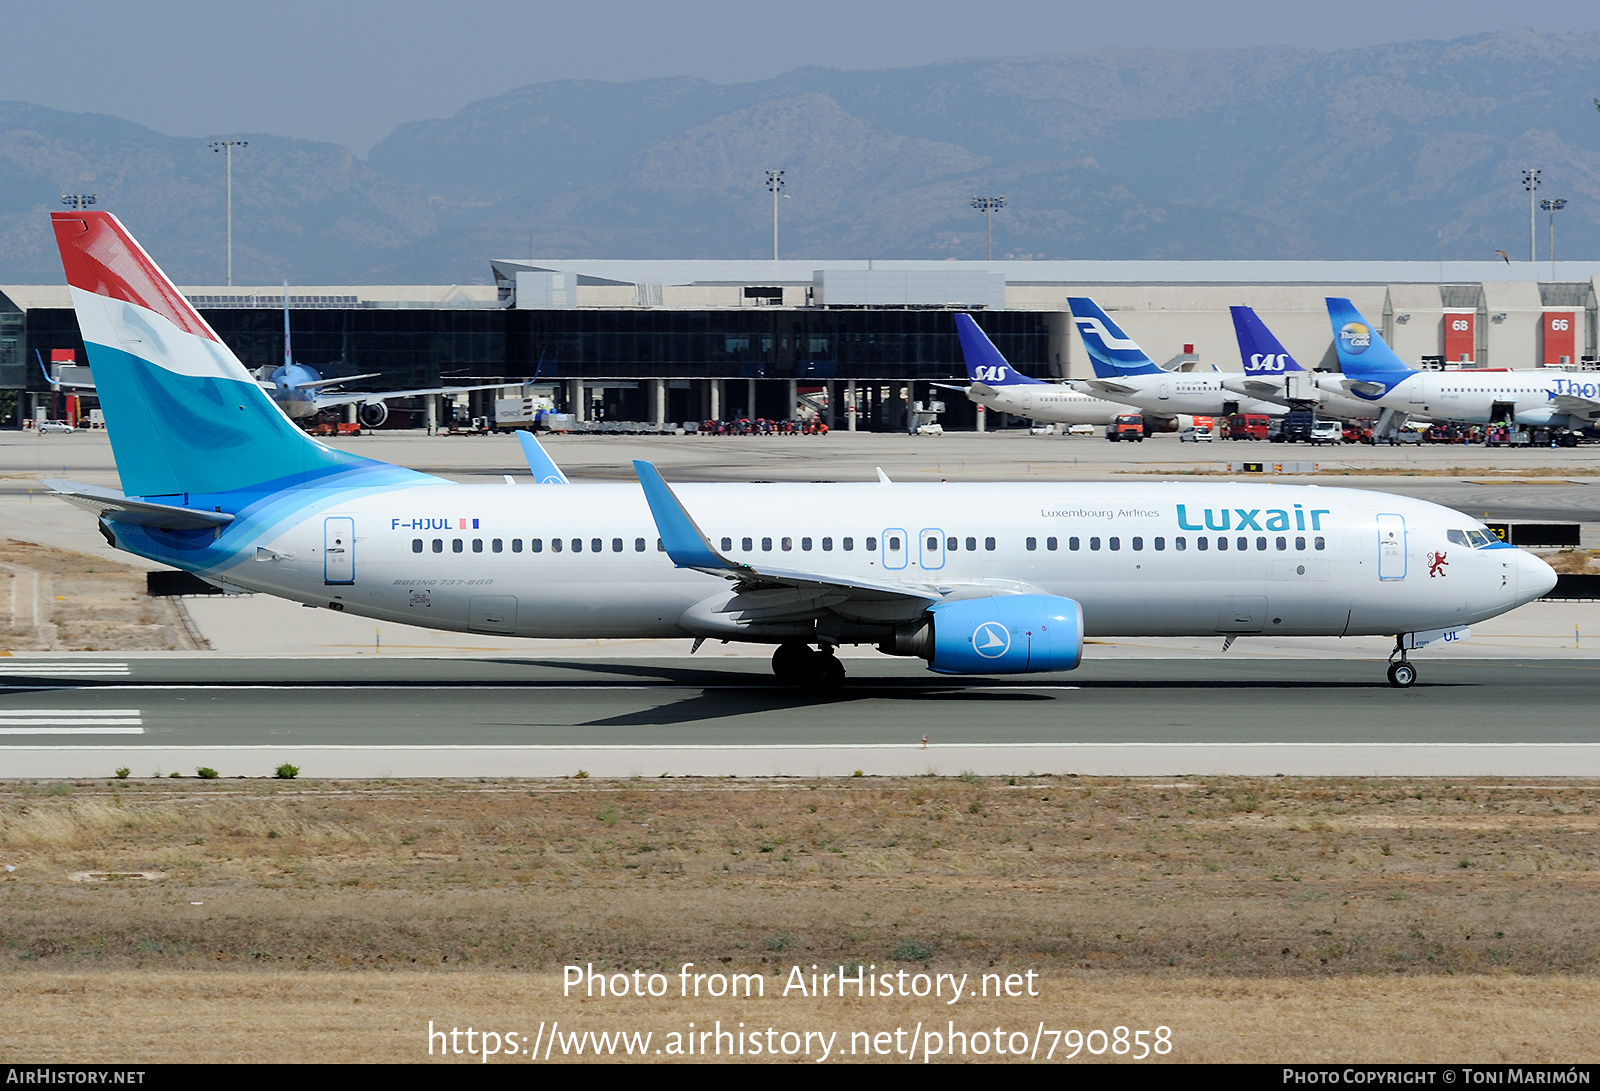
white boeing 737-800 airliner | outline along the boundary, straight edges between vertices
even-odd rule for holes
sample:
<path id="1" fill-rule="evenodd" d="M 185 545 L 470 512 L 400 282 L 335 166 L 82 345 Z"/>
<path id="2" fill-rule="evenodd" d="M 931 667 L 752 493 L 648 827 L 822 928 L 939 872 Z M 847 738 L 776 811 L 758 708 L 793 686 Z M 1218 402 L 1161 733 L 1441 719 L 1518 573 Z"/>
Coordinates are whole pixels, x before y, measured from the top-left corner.
<path id="1" fill-rule="evenodd" d="M 1389 680 L 1403 687 L 1416 678 L 1405 651 L 1536 598 L 1554 585 L 1552 569 L 1530 554 L 1499 543 L 1474 519 L 1423 501 L 1353 490 L 1259 484 L 716 484 L 668 486 L 649 463 L 635 463 L 639 484 L 463 485 L 353 455 L 308 438 L 283 414 L 114 217 L 95 211 L 52 215 L 65 269 L 101 399 L 124 491 L 56 481 L 57 494 L 96 513 L 111 545 L 191 572 L 216 584 L 393 622 L 528 637 L 675 637 L 775 643 L 774 671 L 798 685 L 837 686 L 844 677 L 835 646 L 870 643 L 891 654 L 920 656 L 941 673 L 990 675 L 1074 668 L 1087 635 L 1395 634 Z M 552 465 L 539 464 L 536 477 L 560 480 Z"/>

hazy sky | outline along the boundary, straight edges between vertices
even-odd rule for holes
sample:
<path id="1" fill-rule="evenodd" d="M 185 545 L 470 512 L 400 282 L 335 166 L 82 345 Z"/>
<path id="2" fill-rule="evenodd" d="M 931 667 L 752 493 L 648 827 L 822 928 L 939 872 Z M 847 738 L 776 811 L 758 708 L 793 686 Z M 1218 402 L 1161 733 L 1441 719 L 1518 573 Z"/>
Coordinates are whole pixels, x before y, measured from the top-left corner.
<path id="1" fill-rule="evenodd" d="M 113 114 L 173 135 L 268 133 L 338 142 L 363 153 L 401 121 L 450 115 L 467 103 L 530 83 L 574 77 L 614 81 L 684 74 L 726 84 L 764 78 L 807 64 L 851 69 L 907 66 L 953 58 L 1036 55 L 1111 45 L 1191 49 L 1281 43 L 1327 50 L 1420 38 L 1451 38 L 1524 26 L 1547 32 L 1600 30 L 1600 5 L 1591 0 L 1362 0 L 1317 4 L 1279 0 L 1096 0 L 1001 0 L 958 3 L 941 0 L 813 0 L 791 3 L 716 0 L 459 2 L 300 0 L 151 0 L 7 0 L 0 8 L 0 30 L 7 44 L 0 65 L 0 96 L 67 110 Z"/>

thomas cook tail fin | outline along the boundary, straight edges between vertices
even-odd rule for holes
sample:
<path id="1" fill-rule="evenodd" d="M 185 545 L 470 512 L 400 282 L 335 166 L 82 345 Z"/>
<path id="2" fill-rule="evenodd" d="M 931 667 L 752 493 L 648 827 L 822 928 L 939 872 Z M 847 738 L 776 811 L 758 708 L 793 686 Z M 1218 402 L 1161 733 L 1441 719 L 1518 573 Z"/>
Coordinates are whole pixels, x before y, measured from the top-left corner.
<path id="1" fill-rule="evenodd" d="M 1369 323 L 1348 298 L 1326 297 L 1326 303 L 1334 336 L 1334 344 L 1342 372 L 1351 379 L 1382 384 L 1390 387 L 1416 373 L 1391 350 L 1377 330 Z"/>
<path id="2" fill-rule="evenodd" d="M 102 211 L 52 213 L 53 225 L 125 494 L 144 497 L 269 492 L 312 485 L 353 483 L 352 477 L 392 484 L 413 473 L 333 449 L 304 435 L 271 401 L 230 350 L 113 215 Z"/>

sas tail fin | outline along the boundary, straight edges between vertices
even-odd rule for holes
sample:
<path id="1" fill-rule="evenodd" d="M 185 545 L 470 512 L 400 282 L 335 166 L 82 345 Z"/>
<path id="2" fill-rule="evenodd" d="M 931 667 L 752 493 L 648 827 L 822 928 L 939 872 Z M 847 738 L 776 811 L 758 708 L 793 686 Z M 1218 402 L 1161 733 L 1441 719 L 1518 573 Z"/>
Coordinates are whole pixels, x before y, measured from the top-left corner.
<path id="1" fill-rule="evenodd" d="M 1230 309 L 1245 373 L 1250 376 L 1263 375 L 1276 375 L 1304 370 L 1249 306 L 1232 306 Z"/>
<path id="2" fill-rule="evenodd" d="M 212 496 L 233 493 L 268 493 L 290 488 L 337 483 L 388 484 L 435 479 L 333 449 L 308 437 L 280 411 L 225 344 L 112 214 L 95 211 L 52 213 L 53 226 L 125 494 L 131 497 Z"/>
<path id="3" fill-rule="evenodd" d="M 1120 329 L 1093 300 L 1085 297 L 1074 297 L 1067 300 L 1074 322 L 1089 353 L 1097 378 L 1108 378 L 1144 374 L 1163 374 L 1161 370 L 1141 348 Z"/>
<path id="4" fill-rule="evenodd" d="M 1392 386 L 1417 372 L 1403 363 L 1384 341 L 1381 336 L 1347 298 L 1329 296 L 1326 301 L 1334 337 L 1334 343 L 1342 372 L 1351 379 Z"/>
<path id="5" fill-rule="evenodd" d="M 955 320 L 969 379 L 973 383 L 982 383 L 990 387 L 1002 387 L 1024 385 L 1040 385 L 1042 381 L 1022 374 L 1012 367 L 970 315 L 957 313 Z"/>

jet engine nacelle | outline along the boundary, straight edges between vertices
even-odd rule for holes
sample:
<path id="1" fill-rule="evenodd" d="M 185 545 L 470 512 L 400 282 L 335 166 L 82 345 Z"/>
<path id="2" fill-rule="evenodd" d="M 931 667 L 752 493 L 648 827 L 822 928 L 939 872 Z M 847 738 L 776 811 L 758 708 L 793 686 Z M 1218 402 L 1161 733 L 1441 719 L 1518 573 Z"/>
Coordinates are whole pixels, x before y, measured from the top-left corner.
<path id="1" fill-rule="evenodd" d="M 358 417 L 361 424 L 370 429 L 375 429 L 380 427 L 388 420 L 389 412 L 386 402 L 380 401 L 363 402 L 358 411 Z"/>
<path id="2" fill-rule="evenodd" d="M 930 653 L 924 653 L 932 670 L 950 674 L 1020 673 L 1074 669 L 1080 661 L 1083 637 L 1083 621 L 1080 603 L 1064 597 L 1039 595 L 1005 595 L 941 603 L 931 607 Z"/>

